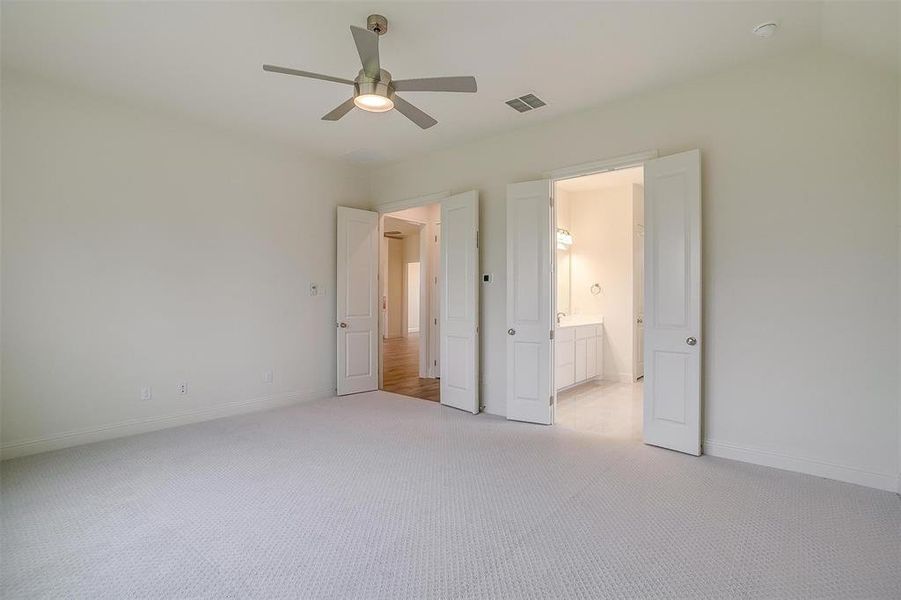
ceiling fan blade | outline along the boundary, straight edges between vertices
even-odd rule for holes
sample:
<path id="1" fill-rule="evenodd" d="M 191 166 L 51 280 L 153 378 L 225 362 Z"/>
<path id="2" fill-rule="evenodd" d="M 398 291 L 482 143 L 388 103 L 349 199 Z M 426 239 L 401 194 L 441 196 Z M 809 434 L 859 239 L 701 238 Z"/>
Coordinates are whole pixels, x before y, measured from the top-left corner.
<path id="1" fill-rule="evenodd" d="M 419 91 L 442 92 L 458 92 L 473 93 L 477 91 L 477 86 L 476 79 L 471 76 L 460 76 L 456 77 L 442 77 L 411 79 L 394 81 L 393 86 L 398 91 Z"/>
<path id="2" fill-rule="evenodd" d="M 265 71 L 299 76 L 304 77 L 339 83 L 352 85 L 355 83 L 351 80 L 316 73 L 303 71 L 289 68 L 276 66 L 272 65 L 264 64 L 262 69 Z"/>
<path id="3" fill-rule="evenodd" d="M 394 99 L 395 107 L 398 111 L 423 129 L 427 129 L 438 123 L 435 119 L 410 103 L 395 95 Z"/>
<path id="4" fill-rule="evenodd" d="M 337 121 L 347 114 L 350 110 L 354 108 L 354 99 L 351 98 L 338 106 L 321 118 L 322 120 L 333 121 Z"/>
<path id="5" fill-rule="evenodd" d="M 380 70 L 379 49 L 378 34 L 363 28 L 355 26 L 350 26 L 351 31 L 362 63 L 364 73 L 371 78 L 378 78 Z"/>

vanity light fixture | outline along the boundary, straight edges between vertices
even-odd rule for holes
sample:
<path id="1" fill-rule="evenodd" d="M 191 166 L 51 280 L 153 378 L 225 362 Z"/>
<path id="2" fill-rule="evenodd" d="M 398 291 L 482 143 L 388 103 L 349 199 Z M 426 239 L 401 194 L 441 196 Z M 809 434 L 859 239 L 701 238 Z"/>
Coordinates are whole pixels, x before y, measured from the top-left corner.
<path id="1" fill-rule="evenodd" d="M 569 231 L 565 229 L 557 228 L 556 235 L 557 249 L 562 250 L 566 250 L 572 245 L 573 241 L 573 236 Z"/>

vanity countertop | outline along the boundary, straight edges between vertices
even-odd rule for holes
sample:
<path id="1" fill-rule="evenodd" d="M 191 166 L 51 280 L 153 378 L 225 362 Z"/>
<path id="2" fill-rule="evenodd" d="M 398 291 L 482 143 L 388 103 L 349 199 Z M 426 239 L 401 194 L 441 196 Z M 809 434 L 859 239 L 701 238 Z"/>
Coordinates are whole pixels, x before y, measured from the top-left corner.
<path id="1" fill-rule="evenodd" d="M 561 318 L 557 328 L 573 327 L 585 325 L 599 324 L 603 324 L 603 315 L 569 315 Z"/>

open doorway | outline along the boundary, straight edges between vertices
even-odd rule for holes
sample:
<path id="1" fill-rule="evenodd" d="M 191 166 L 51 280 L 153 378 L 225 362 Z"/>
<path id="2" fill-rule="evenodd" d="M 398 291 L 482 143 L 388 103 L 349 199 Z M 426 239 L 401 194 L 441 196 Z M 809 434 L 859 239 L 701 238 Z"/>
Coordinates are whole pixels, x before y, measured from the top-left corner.
<path id="1" fill-rule="evenodd" d="M 701 153 L 696 149 L 661 157 L 652 152 L 558 170 L 548 178 L 507 184 L 507 285 L 507 419 L 542 424 L 558 423 L 558 392 L 581 383 L 630 380 L 627 384 L 641 391 L 640 423 L 643 442 L 697 456 L 701 453 L 702 310 L 701 295 Z M 579 268 L 579 244 L 608 242 L 598 227 L 582 229 L 591 219 L 570 210 L 568 229 L 564 214 L 560 229 L 560 246 L 570 246 L 569 261 L 557 262 L 556 183 L 588 175 L 616 172 L 641 165 L 644 190 L 632 188 L 643 193 L 643 209 L 632 210 L 633 220 L 637 212 L 644 226 L 631 229 L 627 225 L 616 230 L 638 246 L 643 237 L 644 255 L 632 249 L 632 261 L 638 257 L 639 269 L 632 264 L 631 283 L 645 284 L 632 293 L 632 353 L 644 357 L 623 368 L 625 361 L 611 365 L 606 353 L 613 351 L 611 308 L 599 304 L 607 283 L 597 275 L 583 277 Z M 571 386 L 566 384 L 569 374 L 565 325 L 573 329 Z M 558 270 L 570 278 L 558 299 Z M 558 340 L 563 357 L 559 364 L 556 356 Z M 619 339 L 628 344 L 628 327 Z M 561 322 L 558 329 L 555 314 L 559 311 Z M 632 417 L 630 432 L 639 421 Z M 594 348 L 594 362 L 587 359 Z M 558 330 L 564 339 L 555 340 Z M 628 357 L 628 350 L 618 355 Z"/>
<path id="2" fill-rule="evenodd" d="M 405 395 L 439 401 L 441 405 L 477 414 L 480 410 L 479 383 L 479 198 L 476 189 L 451 195 L 444 193 L 382 206 L 379 212 L 346 207 L 337 207 L 336 279 L 337 391 L 340 396 L 378 390 L 395 390 Z M 419 254 L 414 261 L 415 242 L 407 241 L 411 259 L 401 253 L 401 264 L 394 277 L 389 276 L 389 243 L 406 241 L 405 233 L 418 236 Z M 419 330 L 415 331 L 416 311 L 404 305 L 415 293 L 415 285 L 409 283 L 419 271 Z M 393 337 L 398 342 L 406 342 L 399 362 L 397 351 L 386 357 L 384 346 Z M 397 281 L 401 281 L 399 295 L 388 281 Z M 385 229 L 386 221 L 402 229 Z M 391 370 L 401 366 L 400 374 L 394 378 Z M 388 314 L 398 303 L 401 308 L 392 316 Z M 389 308 L 389 292 L 395 300 Z M 408 266 L 418 261 L 419 268 Z"/>
<path id="3" fill-rule="evenodd" d="M 384 214 L 382 224 L 382 258 L 381 299 L 382 323 L 381 348 L 382 364 L 380 389 L 412 397 L 440 403 L 440 305 L 438 287 L 440 276 L 440 204 L 431 204 Z"/>
<path id="4" fill-rule="evenodd" d="M 556 229 L 555 256 L 554 384 L 556 395 L 556 422 L 563 426 L 616 438 L 642 440 L 643 368 L 644 167 L 639 166 L 555 181 L 554 189 Z"/>

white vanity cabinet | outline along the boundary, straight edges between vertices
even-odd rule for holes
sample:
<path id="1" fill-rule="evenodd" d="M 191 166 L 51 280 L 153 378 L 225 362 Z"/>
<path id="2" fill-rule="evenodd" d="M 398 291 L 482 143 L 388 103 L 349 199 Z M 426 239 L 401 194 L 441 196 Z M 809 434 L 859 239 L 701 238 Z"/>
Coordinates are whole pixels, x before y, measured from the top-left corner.
<path id="1" fill-rule="evenodd" d="M 590 323 L 570 326 L 564 325 L 558 326 L 555 332 L 555 385 L 558 390 L 592 379 L 599 378 L 602 374 L 603 325 L 598 323 Z"/>

